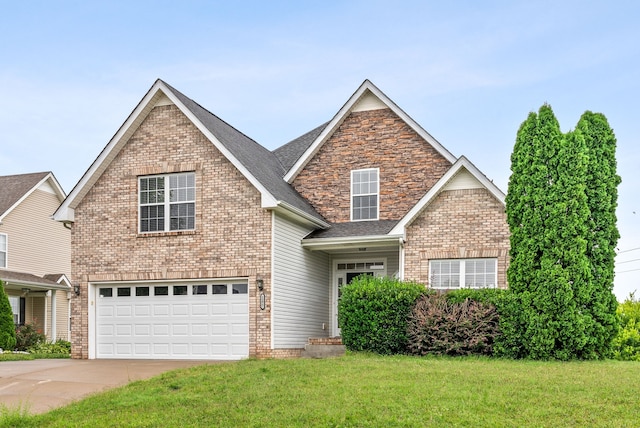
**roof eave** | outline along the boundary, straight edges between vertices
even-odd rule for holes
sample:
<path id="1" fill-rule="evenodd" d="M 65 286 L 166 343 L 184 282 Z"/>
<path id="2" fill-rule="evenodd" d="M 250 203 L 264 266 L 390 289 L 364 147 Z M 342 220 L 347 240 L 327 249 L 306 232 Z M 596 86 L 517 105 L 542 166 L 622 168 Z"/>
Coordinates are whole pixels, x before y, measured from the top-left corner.
<path id="1" fill-rule="evenodd" d="M 302 240 L 301 244 L 303 248 L 311 250 L 319 250 L 323 251 L 334 250 L 342 250 L 366 248 L 366 249 L 387 247 L 394 246 L 400 246 L 404 241 L 403 235 L 391 234 L 385 235 L 377 235 L 354 237 L 355 236 L 345 237 L 323 238 L 307 238 Z"/>
<path id="2" fill-rule="evenodd" d="M 458 159 L 451 153 L 398 106 L 369 80 L 365 80 L 361 85 L 338 112 L 321 133 L 297 161 L 284 177 L 285 181 L 291 183 L 300 172 L 317 152 L 324 143 L 345 119 L 364 94 L 368 91 L 374 95 L 389 108 L 419 135 L 436 149 L 444 158 L 453 163 Z"/>
<path id="3" fill-rule="evenodd" d="M 163 95 L 170 99 L 180 110 L 250 182 L 261 193 L 263 209 L 277 205 L 277 200 L 242 164 L 180 100 L 171 89 L 162 80 L 158 79 L 146 94 L 79 181 L 53 215 L 54 220 L 65 222 L 74 222 L 73 210 L 99 178 L 124 145 L 153 108 L 157 100 Z"/>
<path id="4" fill-rule="evenodd" d="M 273 206 L 269 208 L 276 212 L 281 213 L 287 216 L 292 216 L 305 223 L 318 228 L 325 229 L 329 228 L 330 224 L 323 220 L 295 207 L 288 203 L 280 200 Z"/>
<path id="5" fill-rule="evenodd" d="M 390 234 L 400 234 L 404 235 L 406 227 L 412 223 L 433 200 L 441 193 L 444 188 L 459 171 L 464 168 L 470 173 L 504 206 L 505 204 L 505 194 L 490 180 L 472 163 L 466 157 L 461 156 L 424 196 L 411 209 L 398 223 L 390 232 Z"/>

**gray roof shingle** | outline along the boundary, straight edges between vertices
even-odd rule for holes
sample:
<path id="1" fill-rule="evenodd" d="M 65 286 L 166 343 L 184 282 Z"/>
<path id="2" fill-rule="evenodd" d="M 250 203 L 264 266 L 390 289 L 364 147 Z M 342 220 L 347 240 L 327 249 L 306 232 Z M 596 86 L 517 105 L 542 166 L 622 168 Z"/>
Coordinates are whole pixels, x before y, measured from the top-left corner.
<path id="1" fill-rule="evenodd" d="M 346 237 L 379 236 L 388 234 L 398 222 L 400 220 L 379 220 L 377 221 L 345 222 L 346 223 L 333 223 L 330 228 L 323 230 L 318 230 L 305 237 L 305 239 L 335 238 Z"/>
<path id="2" fill-rule="evenodd" d="M 316 212 L 309 202 L 305 199 L 283 179 L 286 171 L 276 155 L 262 146 L 221 119 L 165 82 L 163 82 L 183 104 L 234 156 L 277 200 L 283 201 L 307 214 L 324 221 L 321 215 Z"/>
<path id="3" fill-rule="evenodd" d="M 33 173 L 4 176 L 0 176 L 0 216 L 4 214 L 22 197 L 45 177 L 51 172 L 39 172 L 37 173 Z"/>
<path id="4" fill-rule="evenodd" d="M 314 129 L 276 149 L 273 152 L 282 164 L 286 171 L 290 170 L 307 149 L 323 131 L 329 123 L 328 121 Z"/>

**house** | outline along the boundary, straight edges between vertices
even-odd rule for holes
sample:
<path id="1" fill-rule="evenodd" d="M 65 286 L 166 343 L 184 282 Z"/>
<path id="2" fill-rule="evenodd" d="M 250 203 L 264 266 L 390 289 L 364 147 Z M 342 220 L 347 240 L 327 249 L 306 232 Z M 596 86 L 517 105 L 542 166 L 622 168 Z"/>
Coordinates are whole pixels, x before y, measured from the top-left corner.
<path id="1" fill-rule="evenodd" d="M 65 194 L 51 171 L 18 175 L 0 176 L 0 279 L 4 284 L 14 315 L 14 322 L 18 325 L 32 323 L 45 334 L 48 340 L 70 339 L 70 307 L 72 291 L 69 279 L 71 271 L 71 231 L 51 217 L 65 198 Z"/>
<path id="2" fill-rule="evenodd" d="M 504 208 L 504 194 L 465 157 L 456 158 L 371 82 L 365 81 L 331 120 L 272 152 L 266 149 L 160 79 L 149 90 L 55 213 L 55 219 L 71 225 L 73 246 L 72 276 L 79 287 L 79 296 L 73 299 L 72 356 L 76 358 L 150 358 L 227 359 L 299 356 L 309 338 L 338 337 L 337 308 L 340 287 L 359 274 L 390 276 L 422 282 L 433 288 L 480 287 L 506 287 L 509 237 Z"/>

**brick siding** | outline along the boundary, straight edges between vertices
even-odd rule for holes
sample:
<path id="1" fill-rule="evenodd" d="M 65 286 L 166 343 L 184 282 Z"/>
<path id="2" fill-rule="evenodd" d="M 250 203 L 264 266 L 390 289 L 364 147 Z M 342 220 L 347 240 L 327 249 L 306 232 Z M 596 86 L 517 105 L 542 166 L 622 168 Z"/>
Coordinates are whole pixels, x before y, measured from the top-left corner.
<path id="1" fill-rule="evenodd" d="M 483 258 L 498 258 L 498 288 L 506 288 L 506 270 L 508 265 L 509 233 L 504 206 L 485 189 L 469 189 L 445 191 L 439 194 L 417 219 L 407 229 L 405 248 L 405 279 L 427 284 L 429 280 L 429 259 Z"/>
<path id="2" fill-rule="evenodd" d="M 337 223 L 350 221 L 350 172 L 355 169 L 380 168 L 380 220 L 398 220 L 407 213 L 449 168 L 451 164 L 402 120 L 389 109 L 375 110 L 351 113 L 294 180 L 293 185 L 300 194 L 309 200 L 318 212 L 331 222 Z"/>
<path id="3" fill-rule="evenodd" d="M 81 285 L 81 295 L 73 299 L 72 357 L 88 358 L 88 310 L 88 283 L 94 281 L 113 281 L 245 277 L 249 280 L 250 323 L 249 352 L 251 356 L 271 356 L 270 305 L 263 311 L 259 310 L 255 281 L 256 275 L 264 277 L 266 301 L 270 302 L 271 213 L 261 208 L 261 195 L 238 171 L 175 106 L 159 106 L 154 108 L 111 163 L 75 210 L 75 221 L 72 231 L 72 276 Z M 138 234 L 138 175 L 194 171 L 196 178 L 196 230 L 153 234 Z"/>

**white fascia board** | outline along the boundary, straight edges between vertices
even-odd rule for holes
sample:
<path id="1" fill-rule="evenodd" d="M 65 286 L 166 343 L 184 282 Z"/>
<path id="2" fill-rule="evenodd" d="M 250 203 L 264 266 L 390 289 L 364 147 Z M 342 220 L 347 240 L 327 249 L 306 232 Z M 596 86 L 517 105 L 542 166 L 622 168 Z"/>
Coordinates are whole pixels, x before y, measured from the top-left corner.
<path id="1" fill-rule="evenodd" d="M 292 217 L 303 223 L 319 228 L 324 229 L 330 227 L 330 224 L 299 209 L 283 201 L 278 201 L 277 206 L 273 210 L 273 211 L 288 217 Z"/>
<path id="2" fill-rule="evenodd" d="M 261 204 L 262 208 L 274 208 L 279 203 L 276 199 L 246 168 L 195 116 L 189 109 L 184 106 L 171 90 L 170 91 L 160 80 L 159 85 L 163 92 L 181 111 L 210 141 L 261 194 Z"/>
<path id="3" fill-rule="evenodd" d="M 358 237 L 315 238 L 303 239 L 301 243 L 302 247 L 311 250 L 322 250 L 343 249 L 365 247 L 369 248 L 384 247 L 392 245 L 401 245 L 403 242 L 403 235 L 393 234 L 391 233 L 387 235 L 382 235 Z"/>
<path id="4" fill-rule="evenodd" d="M 415 220 L 420 214 L 442 190 L 447 184 L 460 170 L 464 168 L 471 174 L 503 205 L 505 205 L 505 194 L 474 165 L 465 157 L 461 156 L 452 166 L 418 202 L 398 223 L 390 232 L 390 234 L 405 234 L 405 228 Z"/>
<path id="5" fill-rule="evenodd" d="M 446 159 L 453 164 L 457 158 L 452 154 L 433 137 L 408 115 L 372 83 L 366 79 L 356 91 L 328 124 L 322 132 L 299 159 L 284 177 L 287 182 L 291 183 L 304 167 L 317 152 L 324 143 L 344 120 L 367 90 L 375 96 L 415 131 L 420 136 L 437 150 Z"/>
<path id="6" fill-rule="evenodd" d="M 68 291 L 69 287 L 65 285 L 59 284 L 44 284 L 36 282 L 21 280 L 3 280 L 8 286 L 9 289 L 16 289 L 16 287 L 20 287 L 29 288 L 33 291 L 37 291 L 58 290 Z"/>
<path id="7" fill-rule="evenodd" d="M 152 87 L 146 94 L 79 181 L 52 217 L 56 220 L 65 222 L 73 220 L 73 210 L 79 203 L 128 140 L 155 105 L 155 101 L 163 95 L 170 99 L 180 110 L 232 163 L 251 183 L 262 195 L 262 208 L 276 207 L 277 201 L 264 187 L 211 133 L 180 101 L 166 86 L 161 80 L 157 80 Z"/>
<path id="8" fill-rule="evenodd" d="M 157 80 L 151 88 L 145 95 L 98 156 L 90 166 L 60 206 L 53 216 L 54 220 L 65 222 L 70 221 L 74 221 L 73 216 L 73 210 L 99 178 L 118 153 L 122 147 L 128 140 L 154 106 L 154 100 L 161 96 L 161 81 Z"/>

